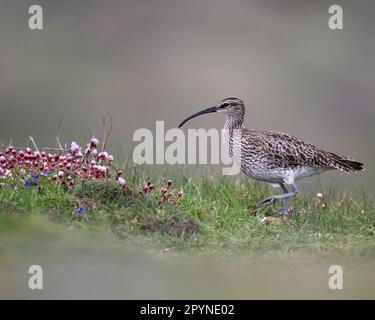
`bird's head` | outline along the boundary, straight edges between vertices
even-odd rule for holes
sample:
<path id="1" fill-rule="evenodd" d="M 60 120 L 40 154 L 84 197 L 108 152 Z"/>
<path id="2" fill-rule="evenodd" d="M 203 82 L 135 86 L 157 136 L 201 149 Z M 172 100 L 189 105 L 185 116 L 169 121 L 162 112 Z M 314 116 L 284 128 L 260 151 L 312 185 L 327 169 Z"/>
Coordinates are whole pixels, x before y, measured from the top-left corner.
<path id="1" fill-rule="evenodd" d="M 239 117 L 243 119 L 245 112 L 245 107 L 243 102 L 241 99 L 234 97 L 230 97 L 221 101 L 216 105 L 215 106 L 204 109 L 190 116 L 180 123 L 179 127 L 183 126 L 186 122 L 194 118 L 203 114 L 216 112 L 225 114 L 227 116 L 235 117 Z"/>

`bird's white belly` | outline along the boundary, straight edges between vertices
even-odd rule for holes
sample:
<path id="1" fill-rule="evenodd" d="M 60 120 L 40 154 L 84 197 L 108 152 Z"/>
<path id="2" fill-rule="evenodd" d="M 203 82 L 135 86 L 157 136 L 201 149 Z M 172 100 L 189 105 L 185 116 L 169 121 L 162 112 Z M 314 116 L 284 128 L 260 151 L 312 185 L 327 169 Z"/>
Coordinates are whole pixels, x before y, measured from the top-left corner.
<path id="1" fill-rule="evenodd" d="M 319 174 L 327 170 L 326 168 L 305 166 L 301 166 L 303 167 L 299 167 L 292 169 L 284 169 L 262 170 L 254 170 L 254 168 L 251 170 L 244 170 L 246 174 L 255 179 L 272 183 L 277 183 L 284 182 L 287 184 L 293 184 L 296 180 L 314 175 Z"/>
<path id="2" fill-rule="evenodd" d="M 326 168 L 320 167 L 305 166 L 301 166 L 294 169 L 287 170 L 287 171 L 283 179 L 285 183 L 290 184 L 294 183 L 294 181 L 307 177 L 314 175 L 319 174 L 327 170 Z"/>
<path id="3" fill-rule="evenodd" d="M 303 166 L 294 171 L 294 178 L 295 180 L 306 177 L 314 175 L 319 174 L 327 170 L 326 168 L 320 167 Z"/>

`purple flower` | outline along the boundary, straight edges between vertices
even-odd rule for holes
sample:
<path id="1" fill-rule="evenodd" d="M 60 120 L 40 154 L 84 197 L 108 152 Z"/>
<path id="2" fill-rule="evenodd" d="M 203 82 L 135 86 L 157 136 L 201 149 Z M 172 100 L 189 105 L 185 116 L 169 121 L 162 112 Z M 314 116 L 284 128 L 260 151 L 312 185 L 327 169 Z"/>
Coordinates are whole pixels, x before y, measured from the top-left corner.
<path id="1" fill-rule="evenodd" d="M 86 206 L 82 205 L 79 205 L 75 210 L 75 212 L 77 217 L 81 217 L 86 210 Z"/>
<path id="2" fill-rule="evenodd" d="M 27 188 L 29 188 L 31 184 L 30 180 L 26 180 L 24 183 L 24 186 Z"/>
<path id="3" fill-rule="evenodd" d="M 97 147 L 99 144 L 99 140 L 97 138 L 93 137 L 92 136 L 91 143 L 91 147 Z"/>
<path id="4" fill-rule="evenodd" d="M 31 174 L 31 178 L 34 183 L 36 183 L 40 180 L 39 179 L 32 175 Z"/>
<path id="5" fill-rule="evenodd" d="M 76 142 L 72 142 L 71 145 L 71 146 L 70 150 L 74 153 L 77 154 L 75 153 L 79 153 L 81 152 L 81 148 L 80 147 Z"/>
<path id="6" fill-rule="evenodd" d="M 109 154 L 105 151 L 103 151 L 98 154 L 99 158 L 102 158 L 107 159 L 108 155 Z"/>

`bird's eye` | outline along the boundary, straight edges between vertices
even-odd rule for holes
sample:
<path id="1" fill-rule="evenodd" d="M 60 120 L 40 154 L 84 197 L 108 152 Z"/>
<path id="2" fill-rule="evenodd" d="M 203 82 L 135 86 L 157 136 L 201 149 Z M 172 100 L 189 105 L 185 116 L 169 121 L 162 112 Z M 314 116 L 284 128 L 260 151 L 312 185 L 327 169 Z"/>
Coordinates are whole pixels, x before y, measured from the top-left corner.
<path id="1" fill-rule="evenodd" d="M 225 103 L 221 105 L 220 108 L 222 109 L 227 107 L 230 105 L 227 103 Z"/>

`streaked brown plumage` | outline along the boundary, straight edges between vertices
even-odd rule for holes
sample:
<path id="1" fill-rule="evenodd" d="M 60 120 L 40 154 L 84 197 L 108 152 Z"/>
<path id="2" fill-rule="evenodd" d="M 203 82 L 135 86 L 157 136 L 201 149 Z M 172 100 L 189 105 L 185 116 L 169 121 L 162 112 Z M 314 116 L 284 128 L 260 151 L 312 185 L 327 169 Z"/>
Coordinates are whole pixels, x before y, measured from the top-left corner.
<path id="1" fill-rule="evenodd" d="M 216 112 L 225 114 L 224 136 L 231 156 L 241 165 L 241 170 L 246 174 L 254 179 L 280 185 L 285 194 L 270 197 L 261 202 L 261 205 L 274 203 L 278 199 L 284 199 L 284 204 L 282 213 L 287 213 L 288 207 L 287 201 L 289 197 L 295 196 L 299 192 L 294 181 L 302 178 L 321 173 L 327 170 L 336 169 L 347 172 L 363 171 L 363 164 L 346 157 L 322 150 L 309 143 L 299 139 L 287 133 L 250 129 L 246 129 L 242 126 L 245 113 L 245 106 L 242 100 L 234 97 L 230 97 L 223 100 L 215 106 L 203 110 L 194 114 L 183 121 L 179 126 L 180 127 L 186 122 L 191 119 L 202 114 Z M 291 185 L 292 191 L 288 191 L 284 184 Z"/>

